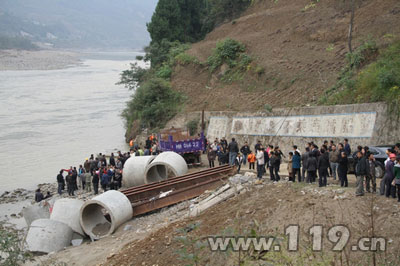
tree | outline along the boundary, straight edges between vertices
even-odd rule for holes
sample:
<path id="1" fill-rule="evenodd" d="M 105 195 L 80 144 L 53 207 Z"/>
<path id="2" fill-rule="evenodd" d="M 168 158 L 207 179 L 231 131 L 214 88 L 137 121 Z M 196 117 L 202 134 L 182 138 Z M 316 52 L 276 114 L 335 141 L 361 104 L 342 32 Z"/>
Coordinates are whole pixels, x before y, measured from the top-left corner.
<path id="1" fill-rule="evenodd" d="M 201 1 L 197 0 L 160 0 L 152 17 L 151 22 L 147 24 L 147 28 L 150 34 L 153 43 L 159 43 L 164 39 L 168 41 L 193 42 L 199 40 L 205 36 L 201 31 L 202 25 L 202 19 L 206 4 L 204 0 Z"/>

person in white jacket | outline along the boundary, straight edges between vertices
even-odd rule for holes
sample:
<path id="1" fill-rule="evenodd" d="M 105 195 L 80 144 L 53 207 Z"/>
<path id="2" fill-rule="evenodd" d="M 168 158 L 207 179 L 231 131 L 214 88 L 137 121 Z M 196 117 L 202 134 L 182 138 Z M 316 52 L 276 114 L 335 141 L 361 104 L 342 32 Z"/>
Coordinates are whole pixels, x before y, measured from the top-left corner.
<path id="1" fill-rule="evenodd" d="M 257 176 L 260 181 L 261 181 L 264 170 L 264 162 L 265 164 L 264 155 L 264 151 L 262 145 L 261 145 L 257 151 L 256 157 L 257 161 Z"/>

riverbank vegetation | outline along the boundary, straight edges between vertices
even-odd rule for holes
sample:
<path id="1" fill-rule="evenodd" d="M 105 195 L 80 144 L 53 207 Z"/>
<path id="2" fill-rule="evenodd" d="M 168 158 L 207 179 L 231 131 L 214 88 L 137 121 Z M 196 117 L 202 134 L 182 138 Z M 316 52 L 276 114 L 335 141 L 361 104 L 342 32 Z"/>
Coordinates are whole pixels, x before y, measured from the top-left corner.
<path id="1" fill-rule="evenodd" d="M 321 104 L 345 104 L 383 101 L 387 103 L 392 113 L 400 114 L 400 41 L 395 42 L 382 50 L 378 49 L 374 41 L 370 40 L 361 45 L 356 51 L 347 55 L 347 64 L 341 73 L 336 84 L 329 90 L 326 93 L 321 99 Z"/>
<path id="2" fill-rule="evenodd" d="M 130 70 L 123 71 L 119 84 L 135 91 L 122 114 L 125 120 L 127 129 L 131 130 L 135 124 L 136 132 L 144 128 L 160 128 L 180 110 L 183 105 L 185 96 L 171 89 L 170 79 L 173 73 L 173 69 L 176 65 L 199 64 L 209 65 L 211 70 L 223 63 L 225 59 L 229 59 L 228 63 L 235 62 L 230 56 L 236 56 L 243 52 L 244 46 L 237 42 L 232 41 L 228 43 L 238 47 L 240 51 L 234 51 L 234 55 L 229 55 L 225 58 L 223 54 L 218 53 L 206 63 L 202 63 L 195 57 L 184 53 L 190 48 L 190 44 L 203 39 L 207 33 L 223 22 L 231 20 L 238 16 L 251 4 L 252 0 L 236 0 L 232 1 L 222 0 L 206 0 L 202 1 L 192 0 L 187 1 L 173 0 L 160 0 L 152 17 L 151 22 L 146 25 L 151 37 L 151 44 L 145 48 L 145 55 L 142 60 L 150 63 L 150 68 L 144 68 L 132 63 Z"/>

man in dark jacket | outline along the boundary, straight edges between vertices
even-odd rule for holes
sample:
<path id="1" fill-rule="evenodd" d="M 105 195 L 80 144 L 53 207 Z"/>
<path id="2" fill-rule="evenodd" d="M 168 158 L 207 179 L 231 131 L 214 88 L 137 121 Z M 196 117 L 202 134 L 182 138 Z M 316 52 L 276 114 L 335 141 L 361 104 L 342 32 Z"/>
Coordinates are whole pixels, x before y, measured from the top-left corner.
<path id="1" fill-rule="evenodd" d="M 41 192 L 40 188 L 38 188 L 35 193 L 35 201 L 38 202 L 42 201 L 44 198 L 43 194 Z"/>
<path id="2" fill-rule="evenodd" d="M 395 186 L 392 186 L 392 182 L 394 178 L 394 168 L 396 157 L 397 156 L 393 153 L 392 152 L 389 156 L 389 160 L 390 159 L 386 164 L 385 168 L 386 188 L 386 193 L 385 191 L 386 197 L 388 197 L 392 196 L 394 198 L 396 198 L 395 193 Z"/>
<path id="3" fill-rule="evenodd" d="M 247 142 L 246 141 L 244 145 L 240 150 L 241 154 L 242 152 L 243 158 L 243 165 L 246 165 L 248 154 L 250 154 L 250 150 L 249 146 Z"/>
<path id="4" fill-rule="evenodd" d="M 111 155 L 109 159 L 109 165 L 110 165 L 115 167 L 115 160 L 114 153 L 111 153 Z"/>
<path id="5" fill-rule="evenodd" d="M 68 192 L 69 196 L 74 196 L 74 185 L 76 184 L 76 180 L 74 183 L 73 175 L 72 170 L 71 173 L 70 171 L 66 177 L 66 180 Z"/>
<path id="6" fill-rule="evenodd" d="M 318 167 L 318 162 L 316 157 L 316 153 L 314 153 L 310 152 L 307 162 L 307 183 L 314 183 L 316 178 L 316 171 Z"/>
<path id="7" fill-rule="evenodd" d="M 229 163 L 230 165 L 234 165 L 235 164 L 235 160 L 239 151 L 238 145 L 235 139 L 236 138 L 232 138 L 232 140 L 229 144 L 228 146 L 229 156 Z"/>
<path id="8" fill-rule="evenodd" d="M 325 149 L 321 149 L 321 155 L 318 159 L 319 180 L 319 187 L 322 187 L 327 185 L 327 179 L 329 164 L 329 156 L 328 151 L 327 153 Z"/>
<path id="9" fill-rule="evenodd" d="M 364 194 L 364 179 L 367 174 L 368 174 L 369 170 L 369 165 L 367 161 L 365 156 L 363 156 L 362 152 L 358 150 L 357 155 L 357 156 L 354 163 L 355 174 L 357 179 L 356 184 L 356 196 L 363 196 Z"/>
<path id="10" fill-rule="evenodd" d="M 99 180 L 99 171 L 94 171 L 93 174 L 92 182 L 93 184 L 94 194 L 96 195 L 98 194 Z"/>
<path id="11" fill-rule="evenodd" d="M 346 152 L 347 156 L 351 155 L 351 148 L 349 144 L 348 139 L 344 139 L 344 151 Z"/>
<path id="12" fill-rule="evenodd" d="M 58 194 L 61 195 L 62 193 L 63 187 L 64 189 L 65 183 L 64 178 L 62 174 L 63 174 L 63 170 L 60 170 L 59 174 L 57 176 L 58 190 Z"/>

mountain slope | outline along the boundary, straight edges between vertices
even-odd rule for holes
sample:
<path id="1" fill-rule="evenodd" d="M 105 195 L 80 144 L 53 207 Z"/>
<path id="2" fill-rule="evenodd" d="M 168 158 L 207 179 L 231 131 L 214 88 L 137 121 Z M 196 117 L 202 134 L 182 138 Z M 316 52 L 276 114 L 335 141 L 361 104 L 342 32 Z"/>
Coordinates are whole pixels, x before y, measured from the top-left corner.
<path id="1" fill-rule="evenodd" d="M 122 0 L 111 1 L 103 0 L 62 0 L 58 1 L 46 0 L 3 0 L 0 4 L 0 35 L 17 36 L 23 36 L 33 41 L 47 43 L 51 43 L 58 47 L 79 48 L 107 48 L 111 49 L 126 48 L 141 48 L 149 43 L 150 38 L 146 30 L 146 24 L 150 19 L 156 4 L 157 0 L 144 1 L 134 0 L 136 1 Z"/>
<path id="2" fill-rule="evenodd" d="M 310 6 L 310 0 L 280 0 L 258 2 L 237 20 L 222 25 L 207 35 L 205 40 L 193 45 L 188 53 L 197 57 L 200 61 L 205 62 L 218 41 L 229 37 L 245 44 L 247 52 L 265 72 L 260 76 L 249 73 L 246 77 L 230 83 L 222 82 L 220 78 L 223 68 L 212 74 L 203 66 L 194 64 L 176 67 L 172 79 L 173 88 L 186 94 L 188 98 L 185 110 L 263 110 L 267 104 L 271 106 L 295 106 L 317 103 L 323 93 L 335 83 L 342 68 L 346 63 L 347 45 L 347 37 L 350 18 L 349 7 L 338 0 L 327 0 L 319 1 Z M 400 2 L 396 0 L 365 0 L 356 10 L 353 46 L 357 47 L 368 39 L 374 39 L 380 48 L 400 37 Z"/>

